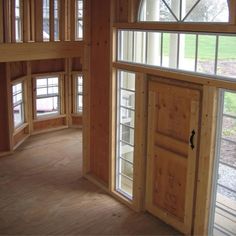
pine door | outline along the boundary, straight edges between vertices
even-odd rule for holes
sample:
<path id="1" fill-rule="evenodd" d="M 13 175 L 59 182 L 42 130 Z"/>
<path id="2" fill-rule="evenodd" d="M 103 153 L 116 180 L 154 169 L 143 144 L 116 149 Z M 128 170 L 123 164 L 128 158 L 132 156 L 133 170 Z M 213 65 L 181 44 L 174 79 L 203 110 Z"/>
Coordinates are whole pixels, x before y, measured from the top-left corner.
<path id="1" fill-rule="evenodd" d="M 186 234 L 191 234 L 193 215 L 193 209 L 195 174 L 197 154 L 197 144 L 199 125 L 199 114 L 200 92 L 194 89 L 161 83 L 153 81 L 149 83 L 148 138 L 147 180 L 146 199 L 146 209 L 156 216 L 180 231 Z"/>

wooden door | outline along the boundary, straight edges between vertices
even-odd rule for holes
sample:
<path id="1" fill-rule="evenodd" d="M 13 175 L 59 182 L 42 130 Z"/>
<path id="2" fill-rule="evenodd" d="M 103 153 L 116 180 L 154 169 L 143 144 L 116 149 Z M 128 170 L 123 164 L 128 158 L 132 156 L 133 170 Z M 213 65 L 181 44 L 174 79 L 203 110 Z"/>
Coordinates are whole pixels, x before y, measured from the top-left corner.
<path id="1" fill-rule="evenodd" d="M 146 200 L 146 209 L 153 214 L 180 231 L 186 234 L 191 234 L 193 215 L 193 203 L 194 193 L 195 173 L 197 153 L 197 140 L 198 132 L 200 92 L 197 90 L 153 81 L 149 83 L 149 96 L 148 141 L 147 180 Z"/>

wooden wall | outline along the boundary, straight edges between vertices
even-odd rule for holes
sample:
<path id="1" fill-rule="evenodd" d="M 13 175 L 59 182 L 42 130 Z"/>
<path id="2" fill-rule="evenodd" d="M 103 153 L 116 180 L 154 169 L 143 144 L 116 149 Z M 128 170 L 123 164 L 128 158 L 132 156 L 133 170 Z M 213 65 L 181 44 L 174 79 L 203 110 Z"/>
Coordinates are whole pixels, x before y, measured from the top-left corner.
<path id="1" fill-rule="evenodd" d="M 91 105 L 90 109 L 91 119 L 91 127 L 90 138 L 91 142 L 90 147 L 91 147 L 90 154 L 90 172 L 108 185 L 109 167 L 109 103 L 110 69 L 110 0 L 99 1 L 101 0 L 95 0 L 91 2 L 91 63 L 90 61 L 91 71 Z"/>

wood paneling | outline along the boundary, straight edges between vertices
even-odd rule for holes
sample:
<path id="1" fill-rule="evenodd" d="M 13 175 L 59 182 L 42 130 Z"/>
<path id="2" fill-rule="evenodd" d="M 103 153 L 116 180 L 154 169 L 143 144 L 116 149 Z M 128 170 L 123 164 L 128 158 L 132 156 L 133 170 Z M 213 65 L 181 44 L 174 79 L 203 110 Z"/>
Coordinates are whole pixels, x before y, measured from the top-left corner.
<path id="1" fill-rule="evenodd" d="M 34 17 L 35 23 L 35 28 L 34 26 L 35 34 L 35 41 L 38 42 L 42 42 L 43 40 L 43 0 L 36 0 L 35 2 L 34 9 L 34 13 L 35 19 Z"/>
<path id="2" fill-rule="evenodd" d="M 82 119 L 83 121 L 82 117 L 83 116 L 72 116 L 72 126 L 82 126 Z"/>
<path id="3" fill-rule="evenodd" d="M 81 58 L 77 58 L 79 57 L 75 58 L 72 58 L 72 71 L 82 71 L 82 67 Z"/>
<path id="4" fill-rule="evenodd" d="M 4 22 L 3 15 L 3 0 L 0 0 L 0 43 L 3 43 L 4 39 L 4 35 L 3 22 Z"/>
<path id="5" fill-rule="evenodd" d="M 83 55 L 83 43 L 81 42 L 46 42 L 42 43 L 31 43 L 23 44 L 25 43 L 7 44 L 0 44 L 0 62 L 20 61 L 29 60 L 49 59 L 53 58 L 57 58 L 78 57 Z"/>
<path id="6" fill-rule="evenodd" d="M 4 63 L 0 63 L 0 152 L 3 151 L 8 151 L 9 149 L 9 131 L 7 127 L 8 127 L 8 117 L 7 94 L 7 87 L 6 68 L 6 64 Z"/>
<path id="7" fill-rule="evenodd" d="M 91 151 L 90 157 L 91 157 L 90 164 L 91 172 L 103 181 L 108 184 L 109 168 L 109 96 L 110 74 L 110 4 L 109 0 L 100 1 L 96 0 L 91 2 L 91 43 L 92 41 L 91 50 L 91 91 L 90 89 L 91 97 L 91 105 L 90 109 L 91 119 L 91 141 L 90 145 Z"/>
<path id="8" fill-rule="evenodd" d="M 26 127 L 20 131 L 16 133 L 13 137 L 13 146 L 16 147 L 29 136 L 29 128 L 28 126 Z"/>
<path id="9" fill-rule="evenodd" d="M 57 118 L 48 120 L 43 120 L 39 121 L 41 120 L 34 121 L 33 127 L 35 132 L 47 129 L 51 129 L 60 127 L 65 125 L 65 117 L 61 117 Z"/>
<path id="10" fill-rule="evenodd" d="M 16 78 L 22 77 L 27 75 L 27 66 L 26 62 L 11 62 L 10 65 L 10 74 L 11 80 L 18 79 Z"/>
<path id="11" fill-rule="evenodd" d="M 31 64 L 31 72 L 32 74 L 49 73 L 56 72 L 60 72 L 65 70 L 65 59 L 53 59 L 51 60 L 40 60 L 32 61 Z"/>

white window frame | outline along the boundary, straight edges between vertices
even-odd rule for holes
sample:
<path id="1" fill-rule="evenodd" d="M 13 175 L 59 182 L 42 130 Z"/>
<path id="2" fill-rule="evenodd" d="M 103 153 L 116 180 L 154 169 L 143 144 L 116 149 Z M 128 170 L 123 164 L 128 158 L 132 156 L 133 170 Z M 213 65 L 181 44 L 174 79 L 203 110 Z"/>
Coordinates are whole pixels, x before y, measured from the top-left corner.
<path id="1" fill-rule="evenodd" d="M 62 103 L 63 95 L 62 97 L 63 87 L 63 80 L 61 75 L 59 74 L 53 74 L 48 75 L 46 74 L 44 75 L 36 76 L 33 78 L 34 88 L 34 119 L 38 120 L 47 118 L 56 117 L 60 116 L 62 113 Z M 47 79 L 54 78 L 57 77 L 58 79 L 58 94 L 53 96 L 53 94 L 50 94 L 37 96 L 37 80 L 40 79 Z M 37 114 L 37 99 L 44 98 L 50 98 L 51 97 L 58 97 L 58 111 L 54 113 L 50 114 L 40 115 Z M 47 91 L 49 87 L 47 85 Z M 54 87 L 56 86 L 52 86 L 50 87 Z"/>
<path id="2" fill-rule="evenodd" d="M 82 115 L 83 111 L 83 102 L 84 98 L 83 100 L 84 88 L 83 90 L 84 82 L 84 77 L 82 73 L 78 73 L 73 76 L 73 83 L 74 91 L 73 102 L 74 106 L 73 111 L 75 114 Z M 79 81 L 79 78 L 83 79 L 82 80 L 82 92 L 81 92 L 78 90 L 79 84 L 78 85 Z M 78 108 L 79 102 L 78 98 L 79 96 L 82 97 L 82 106 L 80 111 Z"/>

